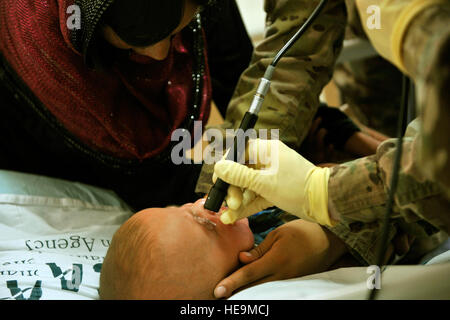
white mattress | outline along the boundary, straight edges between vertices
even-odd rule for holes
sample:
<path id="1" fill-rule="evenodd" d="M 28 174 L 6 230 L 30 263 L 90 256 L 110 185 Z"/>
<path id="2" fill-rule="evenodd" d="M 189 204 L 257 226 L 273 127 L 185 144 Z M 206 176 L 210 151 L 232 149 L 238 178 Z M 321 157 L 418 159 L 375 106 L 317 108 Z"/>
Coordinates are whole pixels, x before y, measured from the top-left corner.
<path id="1" fill-rule="evenodd" d="M 133 212 L 112 192 L 77 183 L 4 171 L 0 171 L 0 300 L 17 299 L 98 299 L 98 292 L 100 269 L 112 236 L 117 229 Z M 365 299 L 368 293 L 367 280 L 371 276 L 367 272 L 367 268 L 345 268 L 290 280 L 270 282 L 244 290 L 234 295 L 231 299 L 266 300 L 289 299 Z M 391 266 L 383 274 L 379 299 L 450 299 L 450 243 L 433 253 L 428 255 L 426 264 L 413 266 Z"/>
<path id="2" fill-rule="evenodd" d="M 325 300 L 329 299 L 340 300 L 354 299 L 358 300 L 367 299 L 369 292 L 367 283 L 373 273 L 365 267 L 356 267 L 352 268 L 344 268 L 294 279 L 266 283 L 242 291 L 229 298 L 235 300 L 290 300 L 297 299 L 312 300 L 316 299 Z M 436 261 L 431 261 L 426 265 L 402 266 L 390 266 L 381 274 L 381 286 L 376 299 L 450 299 L 450 250 L 435 257 Z"/>

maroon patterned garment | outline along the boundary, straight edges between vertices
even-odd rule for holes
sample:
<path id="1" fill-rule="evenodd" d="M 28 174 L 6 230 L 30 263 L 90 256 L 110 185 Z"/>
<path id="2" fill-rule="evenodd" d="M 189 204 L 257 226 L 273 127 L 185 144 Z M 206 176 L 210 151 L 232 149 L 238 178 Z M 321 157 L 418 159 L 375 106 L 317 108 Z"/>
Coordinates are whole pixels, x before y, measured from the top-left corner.
<path id="1" fill-rule="evenodd" d="M 157 61 L 143 56 L 131 55 L 124 61 L 117 61 L 112 69 L 105 74 L 93 71 L 85 66 L 82 55 L 75 50 L 69 39 L 69 32 L 66 23 L 70 15 L 66 13 L 67 8 L 74 1 L 54 0 L 1 0 L 0 5 L 0 50 L 11 66 L 35 95 L 65 127 L 70 132 L 93 149 L 116 157 L 130 159 L 146 159 L 158 154 L 168 146 L 172 131 L 180 126 L 187 116 L 193 100 L 192 59 L 192 48 L 179 32 L 173 39 L 170 55 L 163 61 Z M 205 61 L 205 69 L 203 82 L 202 103 L 198 118 L 205 123 L 209 117 L 211 94 L 211 86 L 207 61 Z"/>

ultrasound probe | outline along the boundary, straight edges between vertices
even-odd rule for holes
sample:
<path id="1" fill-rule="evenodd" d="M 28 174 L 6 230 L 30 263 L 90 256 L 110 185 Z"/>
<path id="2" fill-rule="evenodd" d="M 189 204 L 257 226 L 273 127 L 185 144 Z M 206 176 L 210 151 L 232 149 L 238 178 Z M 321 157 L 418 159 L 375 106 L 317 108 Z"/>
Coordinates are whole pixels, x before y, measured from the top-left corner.
<path id="1" fill-rule="evenodd" d="M 253 128 L 258 118 L 258 114 L 260 110 L 270 86 L 273 73 L 276 66 L 280 59 L 295 42 L 299 39 L 320 13 L 328 0 L 322 0 L 305 22 L 296 33 L 277 54 L 267 69 L 263 77 L 260 81 L 255 95 L 249 109 L 245 114 L 240 124 L 239 129 L 245 131 Z M 210 191 L 204 204 L 204 208 L 215 212 L 219 211 L 227 194 L 229 184 L 218 178 Z M 233 145 L 225 160 L 237 161 L 238 162 L 241 160 L 244 153 L 244 148 L 238 148 L 238 138 L 235 134 Z"/>

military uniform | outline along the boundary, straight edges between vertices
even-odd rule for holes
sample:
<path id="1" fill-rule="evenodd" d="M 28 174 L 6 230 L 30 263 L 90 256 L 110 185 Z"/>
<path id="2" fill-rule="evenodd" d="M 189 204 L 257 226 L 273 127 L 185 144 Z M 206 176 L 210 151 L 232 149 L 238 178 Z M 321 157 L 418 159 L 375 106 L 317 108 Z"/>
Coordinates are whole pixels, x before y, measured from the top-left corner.
<path id="1" fill-rule="evenodd" d="M 297 149 L 305 139 L 319 106 L 319 96 L 323 88 L 331 79 L 335 62 L 341 50 L 345 33 L 346 17 L 345 2 L 340 0 L 330 0 L 316 20 L 298 41 L 291 48 L 279 62 L 275 70 L 269 92 L 266 96 L 264 104 L 259 114 L 255 129 L 279 129 L 281 140 L 291 147 Z M 218 129 L 223 130 L 230 128 L 236 129 L 250 105 L 260 79 L 264 74 L 266 69 L 277 53 L 307 19 L 320 1 L 286 0 L 266 0 L 264 6 L 267 15 L 266 20 L 265 38 L 255 49 L 249 66 L 242 74 L 226 113 L 225 123 Z M 206 193 L 210 190 L 213 165 L 204 165 L 198 181 L 196 191 L 200 193 Z"/>
<path id="2" fill-rule="evenodd" d="M 368 17 L 365 9 L 370 3 L 382 6 L 381 16 L 395 18 L 397 13 L 391 9 L 404 10 L 401 16 L 403 20 L 396 24 L 385 23 L 382 30 L 365 30 L 378 52 L 414 80 L 417 86 L 418 110 L 420 117 L 410 124 L 405 135 L 400 174 L 391 223 L 389 241 L 402 232 L 414 236 L 416 240 L 410 252 L 419 256 L 439 244 L 450 232 L 450 138 L 449 95 L 450 72 L 449 64 L 450 36 L 448 1 L 374 0 L 356 1 L 362 22 Z M 345 22 L 344 1 L 330 1 L 318 20 L 280 63 L 275 73 L 273 85 L 262 110 L 258 126 L 262 128 L 280 128 L 280 139 L 292 147 L 297 147 L 306 135 L 318 104 L 319 93 L 328 80 L 342 43 Z M 350 250 L 362 263 L 373 264 L 376 260 L 376 249 L 379 244 L 396 147 L 396 140 L 387 140 L 381 144 L 375 155 L 344 163 L 333 168 L 329 181 L 329 198 L 341 216 L 340 224 L 330 229 L 344 241 Z M 318 2 L 286 1 L 266 1 L 265 8 L 268 13 L 268 24 L 265 41 L 256 48 L 251 65 L 242 76 L 227 114 L 227 126 L 236 127 L 249 105 L 259 80 L 275 52 L 303 21 Z M 200 179 L 198 186 L 207 192 L 211 183 Z"/>
<path id="3" fill-rule="evenodd" d="M 418 256 L 438 244 L 440 240 L 447 238 L 450 231 L 450 204 L 448 194 L 450 184 L 448 155 L 450 150 L 448 120 L 449 122 L 448 102 L 443 95 L 448 94 L 449 80 L 449 55 L 450 29 L 448 25 L 450 18 L 450 9 L 446 1 L 430 1 L 426 7 L 422 7 L 406 27 L 403 36 L 403 46 L 400 53 L 393 53 L 379 45 L 378 50 L 415 80 L 418 93 L 418 112 L 421 116 L 409 124 L 404 138 L 401 168 L 393 213 L 389 238 L 392 240 L 395 234 L 406 233 L 416 237 L 416 249 L 411 251 Z M 329 196 L 343 219 L 339 225 L 331 229 L 363 260 L 370 264 L 375 262 L 376 254 L 375 250 L 380 240 L 381 221 L 384 214 L 396 147 L 396 140 L 387 140 L 379 146 L 376 155 L 360 159 L 334 167 L 329 180 Z M 380 43 L 372 31 L 365 30 L 374 44 Z M 414 9 L 414 1 L 396 1 L 407 7 Z M 360 4 L 360 12 L 365 8 Z M 394 26 L 383 26 L 388 29 Z"/>
<path id="4" fill-rule="evenodd" d="M 401 94 L 402 73 L 393 65 L 385 59 L 379 56 L 375 56 L 351 61 L 345 61 L 336 65 L 333 76 L 333 81 L 339 89 L 341 101 L 347 105 L 360 122 L 366 126 L 391 137 L 395 137 Z M 354 0 L 346 0 L 346 4 L 348 15 L 348 22 L 345 36 L 345 40 L 360 39 L 368 40 L 362 26 L 361 20 Z"/>
<path id="5" fill-rule="evenodd" d="M 362 60 L 345 62 L 336 67 L 333 79 L 340 91 L 342 102 L 348 105 L 359 121 L 366 126 L 391 137 L 395 136 L 396 132 L 396 128 L 401 95 L 401 73 L 391 64 L 381 57 L 371 57 Z"/>

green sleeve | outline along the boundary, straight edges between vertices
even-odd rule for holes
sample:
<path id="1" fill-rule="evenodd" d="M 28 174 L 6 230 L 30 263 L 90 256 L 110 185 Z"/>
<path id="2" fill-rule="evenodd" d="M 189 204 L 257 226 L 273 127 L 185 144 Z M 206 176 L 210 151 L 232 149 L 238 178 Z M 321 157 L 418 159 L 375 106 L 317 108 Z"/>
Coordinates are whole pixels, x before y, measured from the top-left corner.
<path id="1" fill-rule="evenodd" d="M 270 90 L 260 111 L 256 129 L 280 129 L 280 139 L 291 147 L 298 148 L 308 132 L 313 119 L 319 105 L 319 96 L 324 86 L 330 81 L 335 62 L 341 50 L 344 36 L 346 21 L 346 15 L 345 2 L 340 0 L 330 0 L 322 12 L 311 26 L 278 63 L 273 76 Z M 318 0 L 312 1 L 288 0 L 281 1 L 265 0 L 266 26 L 264 40 L 256 46 L 249 66 L 241 76 L 227 111 L 225 121 L 225 128 L 237 128 L 243 116 L 250 106 L 258 84 L 266 69 L 277 53 L 307 19 L 319 2 Z"/>
<path id="2" fill-rule="evenodd" d="M 323 88 L 331 79 L 335 62 L 341 50 L 346 26 L 346 9 L 344 0 L 330 0 L 315 21 L 279 62 L 273 76 L 271 86 L 260 112 L 255 129 L 279 129 L 279 139 L 294 149 L 299 147 L 307 134 L 319 105 L 319 97 Z M 266 0 L 264 6 L 267 15 L 265 32 L 263 41 L 258 44 L 254 50 L 250 64 L 241 76 L 227 110 L 224 123 L 220 129 L 237 129 L 246 111 L 248 111 L 260 80 L 263 76 L 266 69 L 277 53 L 284 45 L 298 30 L 319 3 L 319 0 L 310 1 L 292 0 Z M 207 193 L 212 183 L 213 165 L 204 165 L 195 190 L 199 193 Z"/>
<path id="3" fill-rule="evenodd" d="M 341 217 L 340 223 L 336 227 L 329 229 L 336 234 L 354 251 L 369 264 L 375 263 L 376 251 L 380 238 L 387 198 L 391 180 L 396 144 L 396 139 L 388 139 L 378 147 L 376 155 L 358 159 L 333 167 L 329 181 L 329 197 L 334 207 Z M 425 178 L 417 160 L 419 122 L 417 118 L 408 127 L 403 144 L 402 161 L 395 201 L 391 218 L 391 229 L 389 240 L 392 240 L 397 232 L 405 232 L 423 240 L 435 234 L 440 230 L 450 233 L 450 203 L 446 198 L 442 188 L 436 183 Z"/>

